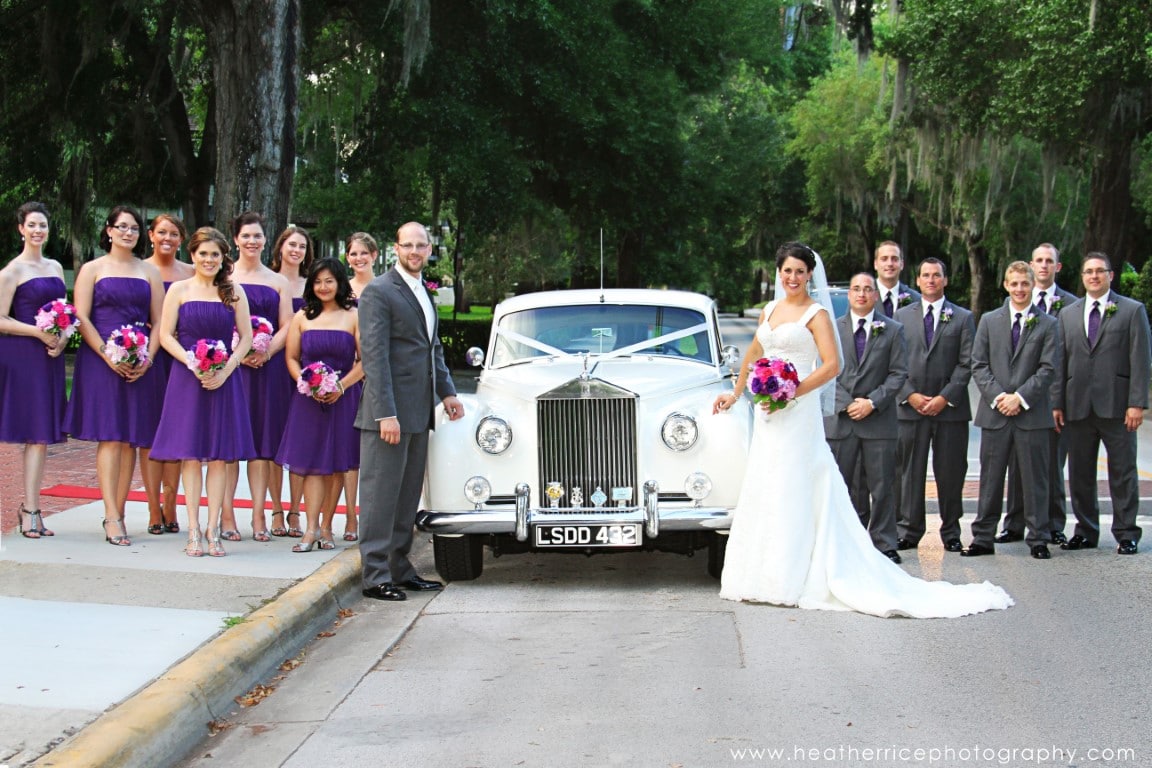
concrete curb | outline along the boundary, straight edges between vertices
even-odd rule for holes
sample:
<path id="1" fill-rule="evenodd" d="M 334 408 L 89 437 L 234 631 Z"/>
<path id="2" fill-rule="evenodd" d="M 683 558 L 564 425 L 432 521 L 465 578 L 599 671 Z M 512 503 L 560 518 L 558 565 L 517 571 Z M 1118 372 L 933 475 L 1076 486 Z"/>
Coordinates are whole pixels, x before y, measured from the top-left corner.
<path id="1" fill-rule="evenodd" d="M 208 723 L 235 710 L 234 698 L 270 676 L 284 660 L 292 656 L 335 618 L 340 609 L 360 599 L 361 562 L 358 548 L 348 548 L 310 575 L 197 650 L 143 689 L 100 716 L 65 743 L 30 764 L 36 768 L 145 768 L 176 763 L 208 735 Z"/>

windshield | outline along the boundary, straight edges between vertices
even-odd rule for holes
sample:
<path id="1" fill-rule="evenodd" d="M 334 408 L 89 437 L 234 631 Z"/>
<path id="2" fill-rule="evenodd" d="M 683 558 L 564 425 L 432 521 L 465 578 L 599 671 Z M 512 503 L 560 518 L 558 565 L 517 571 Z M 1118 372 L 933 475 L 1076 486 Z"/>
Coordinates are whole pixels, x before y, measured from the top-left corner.
<path id="1" fill-rule="evenodd" d="M 698 311 L 674 307 L 599 304 L 593 305 L 542 307 L 505 315 L 497 329 L 491 357 L 491 366 L 497 368 L 542 357 L 588 354 L 614 357 L 638 354 L 687 358 L 712 363 L 714 358 L 709 339 L 707 319 Z"/>

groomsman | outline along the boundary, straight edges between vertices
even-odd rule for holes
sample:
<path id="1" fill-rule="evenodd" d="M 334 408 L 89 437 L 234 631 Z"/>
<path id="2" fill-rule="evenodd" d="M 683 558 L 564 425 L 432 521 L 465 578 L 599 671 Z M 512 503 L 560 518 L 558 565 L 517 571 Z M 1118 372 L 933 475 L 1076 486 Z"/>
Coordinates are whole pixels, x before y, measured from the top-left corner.
<path id="1" fill-rule="evenodd" d="M 972 376 L 981 394 L 974 421 L 981 428 L 979 501 L 977 515 L 972 525 L 973 541 L 961 556 L 994 555 L 994 538 L 1002 511 L 1005 474 L 1014 458 L 1019 474 L 1029 545 L 1033 559 L 1050 559 L 1047 543 L 1051 540 L 1048 516 L 1049 474 L 1049 436 L 1055 426 L 1048 394 L 1061 354 L 1057 321 L 1045 313 L 1032 313 L 1032 290 L 1035 281 L 1031 267 L 1021 260 L 1007 266 L 1003 286 L 1010 296 L 1003 306 L 982 316 L 972 350 Z"/>
<path id="2" fill-rule="evenodd" d="M 1099 252 L 1090 252 L 1083 260 L 1081 274 L 1086 293 L 1084 298 L 1065 308 L 1059 316 L 1065 350 L 1062 376 L 1057 376 L 1053 399 L 1055 426 L 1063 431 L 1068 451 L 1069 486 L 1073 512 L 1077 521 L 1073 536 L 1060 548 L 1070 550 L 1097 548 L 1100 531 L 1096 475 L 1100 444 L 1105 445 L 1113 516 L 1111 531 L 1118 544 L 1117 554 L 1136 555 L 1142 529 L 1136 524 L 1139 502 L 1136 429 L 1141 425 L 1148 402 L 1152 360 L 1148 319 L 1143 305 L 1109 290 L 1114 272 L 1108 256 Z"/>
<path id="3" fill-rule="evenodd" d="M 892 241 L 885 241 L 876 248 L 874 256 L 874 266 L 877 276 L 877 309 L 889 318 L 893 317 L 896 310 L 921 300 L 920 294 L 899 280 L 904 266 L 904 261 L 900 246 Z"/>
<path id="4" fill-rule="evenodd" d="M 1044 243 L 1034 248 L 1030 263 L 1036 278 L 1032 299 L 1033 311 L 1057 317 L 1063 307 L 1076 302 L 1076 295 L 1057 286 L 1055 280 L 1061 268 L 1058 249 L 1050 243 Z M 1067 511 L 1064 472 L 1067 452 L 1064 439 L 1060 433 L 1054 430 L 1050 434 L 1050 474 L 1051 480 L 1048 511 L 1053 544 L 1064 544 L 1067 540 L 1064 531 L 1067 518 Z M 996 538 L 996 543 L 1009 543 L 1023 540 L 1025 527 L 1023 508 L 1023 496 L 1018 480 L 1016 467 L 1014 462 L 1009 465 L 1007 485 L 1008 502 L 1002 531 Z"/>
<path id="5" fill-rule="evenodd" d="M 919 266 L 917 284 L 922 294 L 921 300 L 898 310 L 894 318 L 905 327 L 909 354 L 909 376 L 898 397 L 898 457 L 901 473 L 898 550 L 916 548 L 925 532 L 925 490 L 928 452 L 931 447 L 942 523 L 940 533 L 946 551 L 962 551 L 960 520 L 963 514 L 962 496 L 967 467 L 968 424 L 971 414 L 967 388 L 971 377 L 971 355 L 975 326 L 971 312 L 946 300 L 944 295 L 947 279 L 946 266 L 939 259 L 927 258 Z"/>
<path id="6" fill-rule="evenodd" d="M 850 309 L 835 322 L 845 360 L 836 381 L 835 414 L 824 419 L 825 434 L 846 484 L 861 470 L 870 500 L 870 509 L 856 508 L 876 548 L 896 563 L 902 562 L 897 550 L 898 536 L 893 488 L 896 472 L 897 421 L 895 399 L 907 376 L 907 349 L 903 328 L 897 321 L 885 318 L 876 309 L 877 295 L 875 279 L 867 272 L 852 276 L 849 289 Z"/>

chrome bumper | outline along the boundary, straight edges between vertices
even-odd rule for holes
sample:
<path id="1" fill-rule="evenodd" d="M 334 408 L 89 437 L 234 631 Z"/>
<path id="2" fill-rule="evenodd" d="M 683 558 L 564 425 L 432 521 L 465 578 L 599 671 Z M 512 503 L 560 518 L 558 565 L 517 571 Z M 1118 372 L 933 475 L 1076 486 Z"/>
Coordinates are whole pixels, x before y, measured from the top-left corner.
<path id="1" fill-rule="evenodd" d="M 424 510 L 417 515 L 416 526 L 421 531 L 445 535 L 478 534 L 512 534 L 520 541 L 528 541 L 530 525 L 543 523 L 590 524 L 644 523 L 645 538 L 656 538 L 663 531 L 727 530 L 731 526 L 732 510 L 726 507 L 692 506 L 682 503 L 660 505 L 657 484 L 649 480 L 643 487 L 643 504 L 639 506 L 588 508 L 530 508 L 529 501 L 531 496 L 528 484 L 517 485 L 514 508 L 482 507 L 478 509 L 446 510 Z"/>

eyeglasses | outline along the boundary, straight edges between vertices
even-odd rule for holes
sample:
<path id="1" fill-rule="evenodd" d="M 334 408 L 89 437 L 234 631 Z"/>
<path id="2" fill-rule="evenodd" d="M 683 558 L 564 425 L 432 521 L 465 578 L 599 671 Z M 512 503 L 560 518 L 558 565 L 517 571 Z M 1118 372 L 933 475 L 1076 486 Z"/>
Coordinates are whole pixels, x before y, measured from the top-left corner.
<path id="1" fill-rule="evenodd" d="M 868 286 L 857 286 L 855 287 L 850 287 L 848 292 L 855 294 L 860 294 L 867 295 L 875 292 L 875 288 Z"/>
<path id="2" fill-rule="evenodd" d="M 431 247 L 430 243 L 404 243 L 396 245 L 397 249 L 403 251 L 421 251 L 426 250 Z"/>
<path id="3" fill-rule="evenodd" d="M 141 231 L 139 226 L 129 225 L 121 223 L 111 226 L 123 234 L 137 234 Z"/>
<path id="4" fill-rule="evenodd" d="M 1081 274 L 1085 276 L 1101 276 L 1109 274 L 1112 271 L 1109 269 L 1097 268 L 1095 269 L 1087 269 L 1083 270 Z"/>

